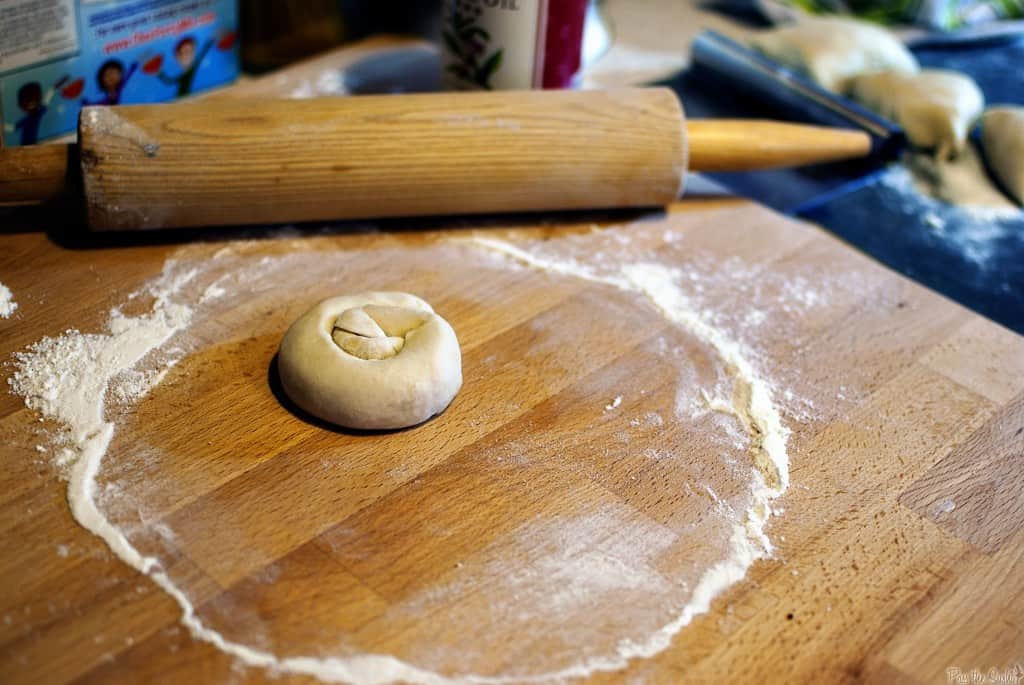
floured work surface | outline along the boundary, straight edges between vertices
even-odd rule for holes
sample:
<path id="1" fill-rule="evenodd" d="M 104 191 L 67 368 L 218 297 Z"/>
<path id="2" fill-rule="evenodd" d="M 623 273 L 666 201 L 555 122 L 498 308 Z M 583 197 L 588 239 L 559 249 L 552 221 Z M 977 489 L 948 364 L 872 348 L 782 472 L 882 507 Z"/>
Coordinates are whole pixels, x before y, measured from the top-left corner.
<path id="1" fill-rule="evenodd" d="M 354 236 L 271 234 L 271 239 L 64 254 L 37 236 L 15 236 L 16 253 L 51 257 L 4 264 L 4 279 L 21 306 L 3 326 L 4 373 L 46 413 L 68 408 L 67 388 L 81 389 L 78 408 L 88 407 L 96 373 L 131 366 L 107 387 L 105 413 L 94 421 L 76 409 L 78 437 L 24 409 L 19 395 L 3 397 L 4 556 L 0 672 L 3 682 L 311 678 L 503 681 L 585 675 L 614 681 L 630 675 L 652 682 L 719 679 L 944 677 L 946 668 L 1007 667 L 1021 660 L 1022 500 L 1023 340 L 889 273 L 817 231 L 752 207 L 698 211 L 688 202 L 671 215 L 616 225 Z M 452 323 L 463 345 L 465 388 L 441 418 L 405 432 L 351 436 L 316 424 L 282 405 L 273 374 L 273 354 L 286 326 L 313 303 L 332 294 L 396 288 L 421 295 Z M 70 517 L 63 480 L 108 426 L 110 434 L 89 495 L 97 513 L 152 577 L 132 569 Z M 84 362 L 64 368 L 52 361 L 61 350 Z M 752 413 L 751 387 L 770 401 Z M 127 352 L 153 346 L 136 366 Z M 13 359 L 45 335 L 61 336 Z M 97 278 L 118 263 L 122 274 Z"/>

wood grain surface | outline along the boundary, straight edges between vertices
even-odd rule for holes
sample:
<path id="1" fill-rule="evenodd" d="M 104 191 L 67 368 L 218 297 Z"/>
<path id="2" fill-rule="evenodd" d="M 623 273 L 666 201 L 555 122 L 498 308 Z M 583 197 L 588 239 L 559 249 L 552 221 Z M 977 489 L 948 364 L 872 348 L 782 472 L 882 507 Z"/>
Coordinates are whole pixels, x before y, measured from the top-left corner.
<path id="1" fill-rule="evenodd" d="M 686 124 L 686 136 L 689 149 L 689 171 L 742 171 L 808 165 L 867 156 L 871 150 L 871 139 L 865 132 L 764 120 L 689 119 Z"/>
<path id="2" fill-rule="evenodd" d="M 0 206 L 22 204 L 34 204 L 60 199 L 77 191 L 77 186 L 74 182 L 78 162 L 76 151 L 65 145 L 47 145 L 7 148 L 0 147 Z"/>
<path id="3" fill-rule="evenodd" d="M 0 274 L 20 308 L 0 325 L 0 376 L 9 377 L 11 354 L 47 334 L 101 331 L 109 310 L 175 258 L 181 267 L 202 266 L 201 286 L 223 275 L 234 286 L 182 339 L 186 355 L 138 406 L 107 405 L 118 431 L 101 475 L 105 510 L 145 552 L 158 555 L 206 620 L 231 637 L 287 654 L 376 651 L 442 670 L 499 673 L 566 663 L 589 651 L 612 649 L 621 635 L 641 636 L 671 611 L 649 588 L 678 600 L 676 584 L 721 552 L 722 520 L 702 484 L 728 502 L 743 502 L 744 489 L 716 456 L 733 453 L 728 419 L 675 413 L 677 399 L 720 386 L 721 362 L 700 342 L 674 329 L 641 302 L 598 285 L 506 265 L 452 241 L 475 231 L 536 250 L 560 249 L 584 263 L 601 264 L 637 253 L 676 269 L 707 316 L 742 343 L 775 386 L 790 429 L 791 484 L 768 531 L 777 548 L 657 654 L 592 682 L 947 682 L 947 669 L 1006 669 L 1024 661 L 1024 492 L 1021 485 L 1024 339 L 882 268 L 819 230 L 745 203 L 685 200 L 664 214 L 390 222 L 373 227 L 347 225 L 227 234 L 172 234 L 150 243 L 90 239 L 34 214 L 6 222 Z M 48 429 L 14 395 L 0 394 L 0 682 L 305 682 L 245 667 L 184 631 L 176 604 L 74 523 L 46 442 Z M 398 287 L 423 295 L 452 323 L 464 347 L 466 386 L 444 416 L 410 431 L 365 436 L 334 432 L 290 409 L 274 387 L 273 354 L 287 324 L 320 296 L 370 287 Z M 531 595 L 519 581 L 546 581 L 545 571 L 631 554 L 641 583 L 613 583 L 608 593 Z M 608 575 L 571 575 L 593 592 Z"/>
<path id="4" fill-rule="evenodd" d="M 46 333 L 99 330 L 107 310 L 173 258 L 204 265 L 226 246 L 234 255 L 223 266 L 239 278 L 268 256 L 260 285 L 234 289 L 223 310 L 190 328 L 191 351 L 136 409 L 111 407 L 119 429 L 100 480 L 121 495 L 103 500 L 108 513 L 144 551 L 159 555 L 210 622 L 228 635 L 289 654 L 351 649 L 397 654 L 450 673 L 467 664 L 485 673 L 563 662 L 565 646 L 543 616 L 504 634 L 492 613 L 503 597 L 487 593 L 538 553 L 559 529 L 580 535 L 582 558 L 628 532 L 663 578 L 685 578 L 691 566 L 713 557 L 722 538 L 708 498 L 684 494 L 688 485 L 706 484 L 728 500 L 743 492 L 708 456 L 721 449 L 701 426 L 672 418 L 679 387 L 676 365 L 656 352 L 666 338 L 682 351 L 694 389 L 716 384 L 715 356 L 642 307 L 591 283 L 493 264 L 452 250 L 450 229 L 426 233 L 336 234 L 170 246 L 64 251 L 37 234 L 10 235 L 1 271 L 21 307 L 2 325 L 3 358 Z M 1010 667 L 1021 659 L 1024 562 L 1019 471 L 1024 340 L 875 265 L 814 228 L 791 223 L 765 210 L 689 201 L 636 222 L 574 223 L 491 227 L 487 233 L 516 241 L 579 234 L 576 258 L 587 261 L 622 240 L 703 275 L 709 311 L 748 345 L 774 383 L 807 403 L 785 404 L 794 481 L 769 532 L 779 548 L 656 656 L 596 681 L 942 681 L 947 667 Z M 4 545 L 0 677 L 4 682 L 273 681 L 191 638 L 177 625 L 178 607 L 71 521 L 56 472 L 36 450 L 44 427 L 10 395 L 2 398 Z M 464 345 L 466 386 L 445 415 L 414 430 L 372 436 L 340 434 L 289 410 L 275 391 L 271 364 L 286 324 L 320 296 L 367 287 L 401 287 L 425 296 L 452 322 Z M 620 635 L 663 615 L 643 591 L 606 598 L 608 614 L 587 605 L 589 644 L 609 647 Z M 762 311 L 768 324 L 749 327 L 751 311 Z M 452 589 L 461 577 L 480 593 Z M 474 625 L 486 625 L 495 635 L 476 636 Z"/>
<path id="5" fill-rule="evenodd" d="M 0 151 L 0 204 L 43 202 L 82 191 L 91 229 L 124 230 L 301 221 L 494 212 L 664 206 L 678 197 L 688 165 L 690 171 L 743 171 L 812 164 L 868 156 L 872 139 L 865 132 L 759 120 L 685 120 L 676 97 L 667 89 L 644 88 L 607 91 L 552 91 L 312 98 L 308 103 L 287 99 L 217 99 L 187 103 L 88 108 L 81 113 L 78 146 L 47 145 Z"/>
<path id="6" fill-rule="evenodd" d="M 233 100 L 224 99 L 166 105 L 86 108 L 81 115 L 79 139 L 83 185 L 90 226 L 98 230 L 251 224 L 255 223 L 495 212 L 663 206 L 680 195 L 686 165 L 684 118 L 677 98 L 670 90 L 653 88 L 600 91 L 549 91 L 446 93 L 341 98 Z"/>

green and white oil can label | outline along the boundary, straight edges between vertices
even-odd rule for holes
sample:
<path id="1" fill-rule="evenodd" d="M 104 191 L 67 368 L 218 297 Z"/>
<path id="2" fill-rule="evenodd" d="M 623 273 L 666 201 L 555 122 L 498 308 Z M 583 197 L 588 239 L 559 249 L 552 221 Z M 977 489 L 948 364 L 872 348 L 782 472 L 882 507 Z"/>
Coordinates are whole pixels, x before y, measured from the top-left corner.
<path id="1" fill-rule="evenodd" d="M 442 56 L 443 82 L 447 88 L 467 90 L 526 89 L 540 86 L 543 66 L 545 24 L 548 0 L 444 0 L 444 11 L 442 19 Z"/>

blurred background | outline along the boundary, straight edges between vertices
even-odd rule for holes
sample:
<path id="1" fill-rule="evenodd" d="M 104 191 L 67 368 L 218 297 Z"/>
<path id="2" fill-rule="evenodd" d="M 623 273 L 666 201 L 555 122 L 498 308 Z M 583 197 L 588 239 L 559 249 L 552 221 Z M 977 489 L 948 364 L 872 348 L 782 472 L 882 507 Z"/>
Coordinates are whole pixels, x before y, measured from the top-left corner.
<path id="1" fill-rule="evenodd" d="M 440 39 L 441 2 L 388 0 L 304 0 L 300 2 L 284 2 L 269 0 L 240 0 L 240 26 L 242 37 L 242 66 L 247 73 L 261 73 L 322 52 L 328 49 L 381 33 L 411 35 L 432 39 Z"/>
<path id="2" fill-rule="evenodd" d="M 839 94 L 824 92 L 800 73 L 751 54 L 750 45 L 756 36 L 804 15 L 854 16 L 890 30 L 908 48 L 922 68 L 952 70 L 976 82 L 987 105 L 1024 105 L 1024 42 L 1021 38 L 1024 0 L 910 0 L 883 2 L 860 0 L 735 0 L 718 2 L 689 0 L 598 0 L 588 3 L 578 71 L 569 85 L 579 87 L 661 84 L 677 91 L 689 117 L 763 118 L 858 127 L 875 115 Z M 1017 201 L 991 178 L 983 159 L 972 167 L 934 165 L 927 156 L 911 155 L 898 123 L 883 122 L 877 133 L 880 153 L 868 161 L 770 172 L 702 175 L 689 183 L 687 194 L 735 194 L 814 222 L 896 270 L 1019 332 L 1024 332 L 1024 219 Z M 348 64 L 342 71 L 309 76 L 295 85 L 296 96 L 435 90 L 447 84 L 439 77 L 450 45 L 442 33 L 443 2 L 324 0 L 296 3 L 241 0 L 242 61 L 245 72 L 256 74 L 382 33 L 415 36 L 424 41 Z M 966 178 L 985 189 L 981 203 L 961 203 L 935 190 L 946 178 Z M 980 131 L 974 129 L 969 148 L 980 147 Z M 572 0 L 552 0 L 552 7 Z"/>
<path id="3" fill-rule="evenodd" d="M 5 145 L 73 139 L 79 107 L 166 101 L 182 97 L 216 96 L 218 89 L 239 79 L 249 96 L 304 98 L 462 89 L 575 88 L 658 85 L 673 89 L 691 118 L 760 118 L 867 130 L 875 142 L 875 154 L 867 160 L 752 173 L 692 174 L 685 193 L 734 195 L 813 222 L 894 269 L 1019 332 L 1024 330 L 1024 186 L 1015 190 L 999 180 L 983 147 L 981 122 L 992 109 L 1024 108 L 1024 0 L 501 0 L 214 0 L 176 4 L 180 16 L 152 18 L 154 40 L 137 46 L 138 31 L 120 15 L 146 3 L 77 2 L 81 40 L 50 55 L 37 54 L 39 41 L 25 40 L 13 69 L 0 73 L 0 97 Z M 823 15 L 870 28 L 922 71 L 941 70 L 968 84 L 976 103 L 963 113 L 958 103 L 933 102 L 962 126 L 953 160 L 908 140 L 906 122 L 884 102 L 871 104 L 820 82 L 800 59 L 833 50 L 832 63 L 852 60 L 871 70 L 867 53 L 878 50 L 875 38 L 853 48 L 812 31 L 802 55 L 770 54 L 757 46 L 763 38 L 820 20 Z M 1024 152 L 1008 172 L 1024 184 Z M 91 62 L 83 63 L 83 47 L 92 46 Z M 1024 124 L 1015 138 L 1024 141 Z"/>

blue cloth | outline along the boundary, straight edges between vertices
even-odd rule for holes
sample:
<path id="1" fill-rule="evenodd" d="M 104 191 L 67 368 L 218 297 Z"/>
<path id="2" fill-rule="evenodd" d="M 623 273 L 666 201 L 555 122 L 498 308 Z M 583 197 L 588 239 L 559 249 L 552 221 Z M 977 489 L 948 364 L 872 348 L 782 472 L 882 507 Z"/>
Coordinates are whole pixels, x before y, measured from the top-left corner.
<path id="1" fill-rule="evenodd" d="M 1024 215 L 1005 217 L 980 217 L 970 210 L 951 207 L 940 201 L 906 192 L 908 170 L 897 166 L 872 175 L 848 192 L 841 192 L 821 203 L 799 212 L 802 217 L 815 222 L 897 271 L 1024 335 Z"/>

